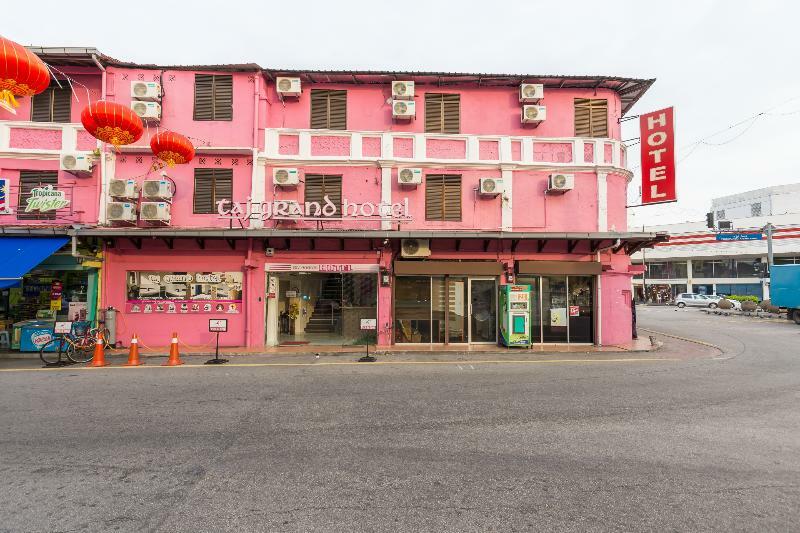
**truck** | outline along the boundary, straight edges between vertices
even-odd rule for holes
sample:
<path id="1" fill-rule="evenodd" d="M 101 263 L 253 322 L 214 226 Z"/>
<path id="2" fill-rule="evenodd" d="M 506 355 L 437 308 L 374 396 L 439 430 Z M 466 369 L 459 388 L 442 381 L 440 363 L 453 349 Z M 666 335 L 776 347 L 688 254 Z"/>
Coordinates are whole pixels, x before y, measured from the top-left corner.
<path id="1" fill-rule="evenodd" d="M 800 325 L 800 264 L 790 264 L 788 265 L 772 265 L 770 269 L 770 302 L 775 306 L 787 309 L 787 318 Z"/>

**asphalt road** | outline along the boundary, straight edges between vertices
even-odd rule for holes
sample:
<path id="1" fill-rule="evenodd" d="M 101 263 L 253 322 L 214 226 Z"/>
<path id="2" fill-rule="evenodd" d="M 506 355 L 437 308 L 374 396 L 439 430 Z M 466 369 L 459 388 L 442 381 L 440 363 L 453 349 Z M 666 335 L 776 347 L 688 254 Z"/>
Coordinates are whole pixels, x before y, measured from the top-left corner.
<path id="1" fill-rule="evenodd" d="M 0 372 L 0 531 L 405 531 L 640 530 L 797 531 L 800 511 L 800 328 L 791 324 L 707 316 L 695 310 L 640 308 L 640 327 L 706 340 L 723 349 L 685 357 L 688 344 L 669 340 L 657 361 L 510 364 L 253 367 Z"/>

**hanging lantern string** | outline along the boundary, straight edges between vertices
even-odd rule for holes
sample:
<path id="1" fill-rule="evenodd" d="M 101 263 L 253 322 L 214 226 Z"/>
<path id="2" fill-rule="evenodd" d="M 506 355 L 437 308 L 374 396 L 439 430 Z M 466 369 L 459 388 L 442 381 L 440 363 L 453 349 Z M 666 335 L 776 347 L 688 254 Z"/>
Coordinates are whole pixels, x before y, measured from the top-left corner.
<path id="1" fill-rule="evenodd" d="M 44 63 L 46 67 L 51 74 L 52 77 L 58 86 L 63 89 L 61 82 L 56 75 L 56 73 L 60 74 L 69 85 L 76 102 L 81 102 L 74 87 L 76 85 L 83 87 L 87 94 L 87 103 L 91 106 L 91 101 L 90 88 L 74 79 L 60 70 L 46 63 Z"/>

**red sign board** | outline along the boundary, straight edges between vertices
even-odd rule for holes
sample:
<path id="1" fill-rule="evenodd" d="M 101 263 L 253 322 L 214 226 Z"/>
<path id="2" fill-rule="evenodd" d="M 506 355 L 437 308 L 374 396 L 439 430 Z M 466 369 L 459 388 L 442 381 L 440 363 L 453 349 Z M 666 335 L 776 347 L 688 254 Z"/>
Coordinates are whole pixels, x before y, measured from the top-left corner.
<path id="1" fill-rule="evenodd" d="M 674 123 L 673 108 L 669 107 L 658 111 L 640 115 L 642 190 L 642 204 L 652 204 L 676 201 L 674 131 Z"/>

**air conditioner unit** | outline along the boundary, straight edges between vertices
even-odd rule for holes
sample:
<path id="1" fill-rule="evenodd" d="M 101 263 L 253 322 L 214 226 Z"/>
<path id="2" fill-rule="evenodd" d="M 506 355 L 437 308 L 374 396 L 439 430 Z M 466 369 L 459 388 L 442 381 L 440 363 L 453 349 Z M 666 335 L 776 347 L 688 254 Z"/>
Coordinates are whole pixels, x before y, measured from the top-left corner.
<path id="1" fill-rule="evenodd" d="M 279 95 L 284 96 L 299 97 L 301 94 L 301 82 L 300 78 L 278 77 L 276 80 L 276 88 Z"/>
<path id="2" fill-rule="evenodd" d="M 170 212 L 171 206 L 168 202 L 142 202 L 140 209 L 140 219 L 144 221 L 154 221 L 169 222 L 171 216 Z"/>
<path id="3" fill-rule="evenodd" d="M 413 119 L 415 116 L 415 101 L 393 100 L 392 105 L 392 110 L 393 118 L 400 119 Z"/>
<path id="4" fill-rule="evenodd" d="M 481 178 L 479 184 L 479 192 L 481 195 L 494 196 L 504 193 L 504 184 L 503 179 L 497 178 Z"/>
<path id="5" fill-rule="evenodd" d="M 550 174 L 548 181 L 548 185 L 547 192 L 551 194 L 562 194 L 574 188 L 574 175 L 570 174 Z"/>
<path id="6" fill-rule="evenodd" d="M 538 124 L 546 119 L 546 107 L 538 105 L 524 105 L 522 109 L 521 118 L 521 122 L 524 123 Z"/>
<path id="7" fill-rule="evenodd" d="M 173 195 L 172 185 L 170 181 L 166 180 L 147 180 L 143 182 L 142 189 L 142 194 L 143 198 L 154 199 L 170 199 Z"/>
<path id="8" fill-rule="evenodd" d="M 543 84 L 539 84 L 521 83 L 519 90 L 519 101 L 521 102 L 534 104 L 539 102 L 543 97 Z"/>
<path id="9" fill-rule="evenodd" d="M 401 239 L 401 256 L 409 258 L 422 257 L 427 257 L 431 255 L 430 244 L 429 239 Z"/>
<path id="10" fill-rule="evenodd" d="M 398 183 L 401 185 L 418 185 L 422 183 L 422 172 L 421 168 L 401 168 L 398 172 Z"/>
<path id="11" fill-rule="evenodd" d="M 414 98 L 414 91 L 415 89 L 413 81 L 392 81 L 392 98 L 397 100 L 412 99 Z"/>
<path id="12" fill-rule="evenodd" d="M 124 180 L 112 179 L 109 184 L 109 195 L 114 198 L 134 199 L 138 197 L 138 186 L 133 179 Z"/>
<path id="13" fill-rule="evenodd" d="M 60 170 L 65 171 L 79 177 L 91 176 L 93 165 L 93 159 L 90 155 L 83 153 L 62 153 L 60 157 Z"/>
<path id="14" fill-rule="evenodd" d="M 106 207 L 107 220 L 112 221 L 121 221 L 136 222 L 136 208 L 134 203 L 126 202 L 109 202 Z"/>
<path id="15" fill-rule="evenodd" d="M 147 101 L 160 101 L 161 97 L 161 88 L 160 84 L 155 82 L 133 81 L 131 84 L 131 97 L 136 100 Z"/>
<path id="16" fill-rule="evenodd" d="M 298 168 L 273 168 L 273 184 L 277 186 L 288 187 L 298 186 L 299 182 Z"/>
<path id="17" fill-rule="evenodd" d="M 131 108 L 136 115 L 146 122 L 159 122 L 161 119 L 161 106 L 158 102 L 135 101 L 131 101 Z"/>

